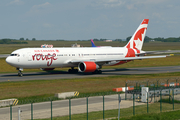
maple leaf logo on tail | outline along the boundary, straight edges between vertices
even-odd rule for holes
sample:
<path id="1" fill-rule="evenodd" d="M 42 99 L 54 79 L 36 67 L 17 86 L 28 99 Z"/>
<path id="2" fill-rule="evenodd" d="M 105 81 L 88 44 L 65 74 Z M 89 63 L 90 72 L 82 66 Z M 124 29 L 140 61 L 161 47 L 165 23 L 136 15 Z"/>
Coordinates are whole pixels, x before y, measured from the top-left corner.
<path id="1" fill-rule="evenodd" d="M 150 19 L 144 19 L 135 32 L 126 46 L 126 48 L 130 48 L 138 50 L 136 51 L 139 52 L 142 48 L 142 44 L 143 46 L 144 39 L 148 24 L 149 20 Z"/>
<path id="2" fill-rule="evenodd" d="M 142 37 L 142 36 L 147 28 L 143 28 L 139 30 L 136 34 L 134 38 L 134 40 L 138 40 L 138 38 L 141 42 L 143 38 Z"/>
<path id="3" fill-rule="evenodd" d="M 145 36 L 145 35 L 147 28 L 149 20 L 150 19 L 144 19 L 137 29 L 133 35 L 130 40 L 125 47 L 129 50 L 128 51 L 126 57 L 131 57 L 135 56 L 136 53 L 140 53 L 140 51 L 141 51 Z"/>

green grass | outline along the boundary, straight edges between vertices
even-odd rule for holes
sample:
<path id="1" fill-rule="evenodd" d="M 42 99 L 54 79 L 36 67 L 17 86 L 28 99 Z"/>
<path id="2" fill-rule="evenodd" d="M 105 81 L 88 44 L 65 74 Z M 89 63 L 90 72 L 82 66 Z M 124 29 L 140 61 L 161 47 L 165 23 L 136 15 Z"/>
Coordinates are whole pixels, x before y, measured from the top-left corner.
<path id="1" fill-rule="evenodd" d="M 28 44 L 0 44 L 0 54 L 9 54 L 15 50 L 17 49 L 24 48 L 33 47 L 31 48 L 36 47 L 41 47 L 42 44 L 53 44 L 54 47 L 71 47 L 71 45 L 76 43 L 81 45 L 81 47 L 89 47 L 91 46 L 91 42 L 89 41 L 28 41 L 27 40 Z M 109 43 L 110 42 L 97 41 L 96 43 L 97 47 L 98 45 L 105 46 L 118 46 L 116 45 L 121 46 L 126 44 L 124 43 L 120 43 L 116 41 Z"/>
<path id="2" fill-rule="evenodd" d="M 162 102 L 167 103 L 169 103 L 173 104 L 173 102 L 171 98 L 169 102 L 169 99 L 162 99 Z M 178 100 L 174 100 L 174 103 L 180 103 L 180 101 Z"/>
<path id="3" fill-rule="evenodd" d="M 126 79 L 127 80 L 133 81 L 130 83 L 128 83 L 128 86 L 135 86 L 136 82 L 132 82 L 135 81 L 139 81 L 137 82 L 143 81 L 141 82 L 146 84 L 145 80 L 149 80 L 149 85 L 153 83 L 157 83 L 156 79 L 157 80 L 165 81 L 169 79 L 169 82 L 176 82 L 176 80 L 180 75 L 179 71 L 175 73 L 167 73 L 143 75 L 128 75 L 114 76 L 102 77 L 82 78 L 67 79 L 47 80 L 37 80 L 25 81 L 11 82 L 13 81 L 5 82 L 1 82 L 0 85 L 0 92 L 1 94 L 0 99 L 17 98 L 21 100 L 43 99 L 47 99 L 53 97 L 55 93 L 67 92 L 74 91 L 79 91 L 80 95 L 85 96 L 93 96 L 96 94 L 101 95 L 111 93 L 113 88 L 121 87 L 125 86 Z M 180 79 L 178 79 L 178 84 L 180 81 Z M 160 81 L 159 84 L 160 86 Z"/>
<path id="4" fill-rule="evenodd" d="M 148 114 L 138 115 L 127 118 L 123 118 L 120 120 L 176 120 L 180 119 L 180 113 L 179 115 L 180 111 L 180 110 L 176 111 L 173 111 L 160 113 L 156 113 Z M 113 119 L 116 120 L 118 119 Z"/>
<path id="5" fill-rule="evenodd" d="M 63 100 L 63 99 L 55 97 L 53 96 L 55 95 L 43 95 L 39 96 L 34 96 L 26 97 L 18 98 L 18 105 L 25 104 L 35 103 L 42 102 L 50 101 Z M 82 93 L 78 96 L 66 98 L 67 99 L 71 99 L 80 98 L 94 96 L 103 96 L 107 95 L 118 94 L 118 93 L 120 94 L 123 92 L 116 92 L 110 91 L 108 92 L 103 92 L 89 93 Z"/>

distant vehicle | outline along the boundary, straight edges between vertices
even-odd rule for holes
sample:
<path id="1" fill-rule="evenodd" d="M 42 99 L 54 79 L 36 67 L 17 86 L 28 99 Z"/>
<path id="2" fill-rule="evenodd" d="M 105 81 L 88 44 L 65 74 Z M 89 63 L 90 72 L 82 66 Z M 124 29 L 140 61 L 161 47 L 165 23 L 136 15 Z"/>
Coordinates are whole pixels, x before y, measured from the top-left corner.
<path id="1" fill-rule="evenodd" d="M 44 44 L 40 46 L 42 47 L 40 48 L 53 48 L 53 45 Z"/>
<path id="2" fill-rule="evenodd" d="M 71 47 L 81 47 L 80 44 L 74 43 L 76 44 L 72 44 Z"/>
<path id="3" fill-rule="evenodd" d="M 137 29 L 132 37 L 125 47 L 79 47 L 75 48 L 71 47 L 63 48 L 24 48 L 13 51 L 6 59 L 6 62 L 11 65 L 17 68 L 19 77 L 24 75 L 22 73 L 23 69 L 31 69 L 40 68 L 43 70 L 51 70 L 55 68 L 62 67 L 69 67 L 72 68 L 68 70 L 69 73 L 86 72 L 101 73 L 101 70 L 102 66 L 110 66 L 122 64 L 126 63 L 130 61 L 139 59 L 139 60 L 143 59 L 156 58 L 162 58 L 166 57 L 165 55 L 161 56 L 140 56 L 144 54 L 144 51 L 141 50 L 143 45 L 144 39 L 148 24 L 149 19 L 144 19 Z M 78 67 L 78 70 L 73 68 Z"/>

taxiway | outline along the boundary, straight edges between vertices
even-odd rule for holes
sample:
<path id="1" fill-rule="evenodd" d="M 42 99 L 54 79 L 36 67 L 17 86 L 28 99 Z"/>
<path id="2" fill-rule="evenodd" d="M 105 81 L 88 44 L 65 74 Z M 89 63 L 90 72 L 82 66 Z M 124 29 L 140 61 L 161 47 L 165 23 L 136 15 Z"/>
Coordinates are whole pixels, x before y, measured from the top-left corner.
<path id="1" fill-rule="evenodd" d="M 152 67 L 134 68 L 130 68 L 112 69 L 102 69 L 102 74 L 89 74 L 91 73 L 85 74 L 87 73 L 70 74 L 67 72 L 62 71 L 46 72 L 45 71 L 39 72 L 32 72 L 28 73 L 24 72 L 23 75 L 23 77 L 18 77 L 17 73 L 12 73 L 0 74 L 0 82 L 11 81 L 19 81 L 36 80 L 46 80 L 63 79 L 78 78 L 95 77 L 103 77 L 115 75 L 126 75 L 143 74 L 156 74 L 161 73 L 176 72 L 180 72 L 180 66 L 166 66 L 164 67 Z"/>

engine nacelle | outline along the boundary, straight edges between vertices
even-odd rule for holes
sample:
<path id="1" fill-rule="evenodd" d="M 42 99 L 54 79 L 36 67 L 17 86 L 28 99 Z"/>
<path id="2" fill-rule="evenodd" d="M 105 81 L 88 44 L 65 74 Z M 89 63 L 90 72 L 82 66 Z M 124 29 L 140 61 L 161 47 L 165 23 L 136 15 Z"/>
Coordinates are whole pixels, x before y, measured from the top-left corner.
<path id="1" fill-rule="evenodd" d="M 41 70 L 46 71 L 54 70 L 56 68 L 40 68 Z"/>
<path id="2" fill-rule="evenodd" d="M 100 67 L 94 62 L 88 61 L 84 61 L 86 62 L 80 62 L 78 66 L 79 71 L 82 72 L 93 72 Z"/>

